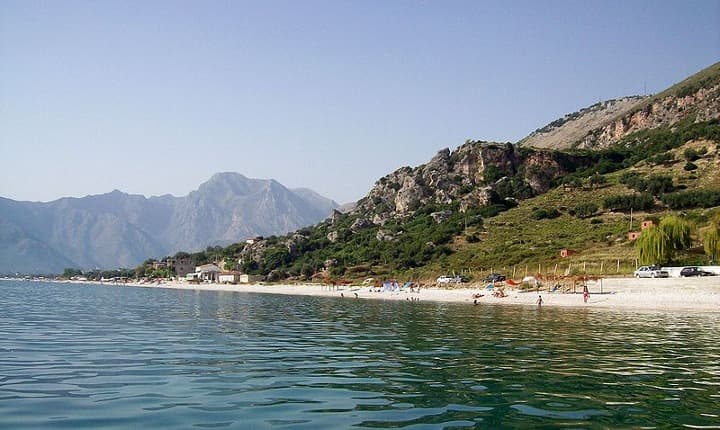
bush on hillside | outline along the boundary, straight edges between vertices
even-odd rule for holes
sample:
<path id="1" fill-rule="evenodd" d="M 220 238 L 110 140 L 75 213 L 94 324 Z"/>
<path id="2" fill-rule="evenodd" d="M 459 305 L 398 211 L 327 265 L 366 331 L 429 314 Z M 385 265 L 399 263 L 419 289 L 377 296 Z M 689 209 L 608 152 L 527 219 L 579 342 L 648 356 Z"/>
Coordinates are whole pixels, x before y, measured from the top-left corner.
<path id="1" fill-rule="evenodd" d="M 686 148 L 683 154 L 686 160 L 689 162 L 695 161 L 700 158 L 700 156 L 696 150 L 692 148 Z"/>
<path id="2" fill-rule="evenodd" d="M 675 160 L 672 154 L 668 152 L 662 152 L 664 153 L 657 154 L 648 158 L 647 161 L 652 164 L 657 165 L 666 165 L 671 163 Z"/>
<path id="3" fill-rule="evenodd" d="M 647 210 L 652 208 L 654 205 L 654 198 L 648 193 L 638 193 L 640 194 L 620 195 L 608 196 L 603 201 L 603 207 L 608 210 L 613 211 Z"/>
<path id="4" fill-rule="evenodd" d="M 600 174 L 595 174 L 589 177 L 589 183 L 592 187 L 596 187 L 603 184 L 607 183 L 607 181 L 606 177 Z"/>
<path id="5" fill-rule="evenodd" d="M 597 213 L 598 209 L 598 205 L 592 202 L 584 202 L 586 203 L 581 203 L 575 206 L 572 212 L 576 217 L 581 218 L 587 218 L 591 217 Z"/>
<path id="6" fill-rule="evenodd" d="M 673 181 L 671 176 L 666 175 L 651 175 L 646 182 L 646 191 L 654 196 L 658 196 L 662 194 L 674 191 Z"/>
<path id="7" fill-rule="evenodd" d="M 539 208 L 534 210 L 533 210 L 531 215 L 533 219 L 537 220 L 548 219 L 553 219 L 558 217 L 562 214 L 556 209 L 554 208 Z"/>
<path id="8" fill-rule="evenodd" d="M 694 190 L 690 191 L 685 191 L 666 194 L 661 197 L 661 201 L 666 205 L 672 209 L 705 208 L 720 206 L 720 190 Z"/>
<path id="9" fill-rule="evenodd" d="M 669 175 L 652 175 L 647 178 L 643 178 L 636 172 L 627 172 L 620 176 L 620 182 L 638 192 L 647 192 L 655 196 L 674 191 L 673 180 Z"/>

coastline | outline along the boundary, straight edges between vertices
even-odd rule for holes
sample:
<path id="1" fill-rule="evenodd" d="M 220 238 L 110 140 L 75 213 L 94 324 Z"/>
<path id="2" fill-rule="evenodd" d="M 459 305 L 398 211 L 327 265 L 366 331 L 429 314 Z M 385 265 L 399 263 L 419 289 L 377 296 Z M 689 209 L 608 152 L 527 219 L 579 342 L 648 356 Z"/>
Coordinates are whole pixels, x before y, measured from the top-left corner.
<path id="1" fill-rule="evenodd" d="M 720 311 L 720 276 L 709 277 L 644 279 L 628 278 L 605 278 L 595 281 L 588 281 L 589 298 L 586 304 L 583 300 L 582 286 L 577 287 L 576 292 L 550 292 L 546 289 L 523 291 L 506 286 L 502 287 L 507 297 L 494 297 L 491 291 L 479 285 L 460 288 L 422 288 L 419 293 L 406 291 L 392 292 L 371 292 L 368 286 L 348 286 L 335 289 L 325 285 L 311 284 L 281 284 L 265 285 L 255 284 L 239 285 L 206 283 L 202 284 L 191 284 L 183 282 L 165 282 L 157 284 L 119 283 L 97 283 L 101 285 L 193 290 L 317 296 L 343 298 L 347 300 L 363 299 L 408 301 L 415 300 L 486 305 L 516 305 L 536 307 L 538 295 L 542 295 L 543 307 L 601 308 L 608 309 L 671 311 Z"/>

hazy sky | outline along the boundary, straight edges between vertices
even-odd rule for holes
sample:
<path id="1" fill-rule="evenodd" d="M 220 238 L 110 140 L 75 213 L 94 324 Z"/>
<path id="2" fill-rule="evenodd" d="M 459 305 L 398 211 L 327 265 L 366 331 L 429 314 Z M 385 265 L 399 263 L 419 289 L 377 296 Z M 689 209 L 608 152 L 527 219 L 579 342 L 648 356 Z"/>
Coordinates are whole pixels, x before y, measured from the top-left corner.
<path id="1" fill-rule="evenodd" d="M 48 201 L 61 197 L 103 193 L 116 189 L 145 196 L 164 194 L 185 195 L 218 171 L 235 171 L 254 178 L 273 178 L 290 187 L 308 187 L 341 203 L 362 198 L 377 179 L 401 166 L 424 164 L 441 148 L 455 148 L 468 139 L 515 141 L 560 116 L 604 99 L 662 90 L 720 59 L 720 1 L 366 1 L 59 1 L 0 1 L 0 196 L 21 200 Z"/>

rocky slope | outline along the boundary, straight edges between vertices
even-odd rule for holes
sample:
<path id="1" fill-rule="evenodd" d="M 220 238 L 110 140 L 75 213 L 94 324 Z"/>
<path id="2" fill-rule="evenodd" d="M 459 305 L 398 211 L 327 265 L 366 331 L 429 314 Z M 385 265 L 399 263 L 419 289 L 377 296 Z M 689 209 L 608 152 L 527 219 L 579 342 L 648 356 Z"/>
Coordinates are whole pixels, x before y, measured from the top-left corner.
<path id="1" fill-rule="evenodd" d="M 414 168 L 403 167 L 377 181 L 368 194 L 347 214 L 337 210 L 324 222 L 283 237 L 267 239 L 244 245 L 237 255 L 243 270 L 267 276 L 270 281 L 290 276 L 327 276 L 331 273 L 342 274 L 347 269 L 357 274 L 373 272 L 370 267 L 382 265 L 415 267 L 449 251 L 448 244 L 467 225 L 482 225 L 484 216 L 493 211 L 484 212 L 483 208 L 495 207 L 498 212 L 514 206 L 519 201 L 547 191 L 555 182 L 574 169 L 591 162 L 588 158 L 547 151 L 523 149 L 508 143 L 469 141 L 452 151 L 445 148 L 427 163 Z"/>
<path id="2" fill-rule="evenodd" d="M 533 151 L 521 150 L 509 143 L 504 144 L 476 141 L 469 141 L 452 152 L 448 149 L 442 150 L 426 164 L 415 168 L 404 167 L 380 179 L 365 198 L 361 200 L 351 213 L 359 216 L 367 222 L 377 225 L 383 225 L 389 220 L 404 217 L 429 204 L 448 205 L 458 202 L 461 211 L 469 207 L 486 206 L 499 198 L 527 197 L 547 191 L 552 181 L 562 176 L 567 172 L 553 153 L 545 151 Z"/>
<path id="3" fill-rule="evenodd" d="M 599 103 L 559 119 L 536 131 L 517 143 L 522 146 L 540 148 L 563 149 L 579 148 L 590 149 L 600 149 L 610 147 L 635 132 L 662 127 L 670 127 L 683 120 L 698 122 L 712 120 L 720 118 L 720 63 L 716 63 L 659 94 L 649 97 L 628 97 Z"/>
<path id="4" fill-rule="evenodd" d="M 211 245 L 224 245 L 260 235 L 282 234 L 315 223 L 325 218 L 338 204 L 309 190 L 292 191 L 273 180 L 250 179 L 235 173 L 219 173 L 185 197 L 164 196 L 147 198 L 118 191 L 81 198 L 64 198 L 51 202 L 21 202 L 0 198 L 0 273 L 60 273 L 65 267 L 89 268 L 133 267 L 147 258 L 169 255 L 178 251 L 199 250 Z"/>
<path id="5" fill-rule="evenodd" d="M 604 127 L 616 118 L 621 117 L 634 109 L 641 102 L 648 97 L 632 96 L 597 103 L 556 120 L 519 141 L 518 145 L 537 148 L 558 149 L 566 149 L 571 148 L 587 137 L 588 131 Z"/>

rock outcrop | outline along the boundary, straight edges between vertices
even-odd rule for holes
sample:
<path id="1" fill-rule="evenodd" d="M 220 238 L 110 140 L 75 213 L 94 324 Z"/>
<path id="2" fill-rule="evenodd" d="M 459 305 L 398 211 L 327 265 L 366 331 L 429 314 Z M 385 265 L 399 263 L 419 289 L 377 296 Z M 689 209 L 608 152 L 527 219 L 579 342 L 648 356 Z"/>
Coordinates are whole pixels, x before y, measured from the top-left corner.
<path id="1" fill-rule="evenodd" d="M 493 199 L 505 194 L 497 191 L 511 183 L 525 185 L 533 195 L 547 191 L 553 180 L 566 173 L 550 152 L 541 151 L 519 150 L 512 144 L 475 141 L 468 141 L 454 151 L 443 149 L 426 164 L 415 168 L 403 167 L 379 180 L 364 199 L 360 200 L 351 213 L 359 217 L 352 226 L 353 231 L 373 225 L 383 225 L 390 220 L 408 216 L 418 209 L 431 204 L 446 205 L 459 201 L 461 210 L 471 206 L 485 206 L 491 204 Z"/>

